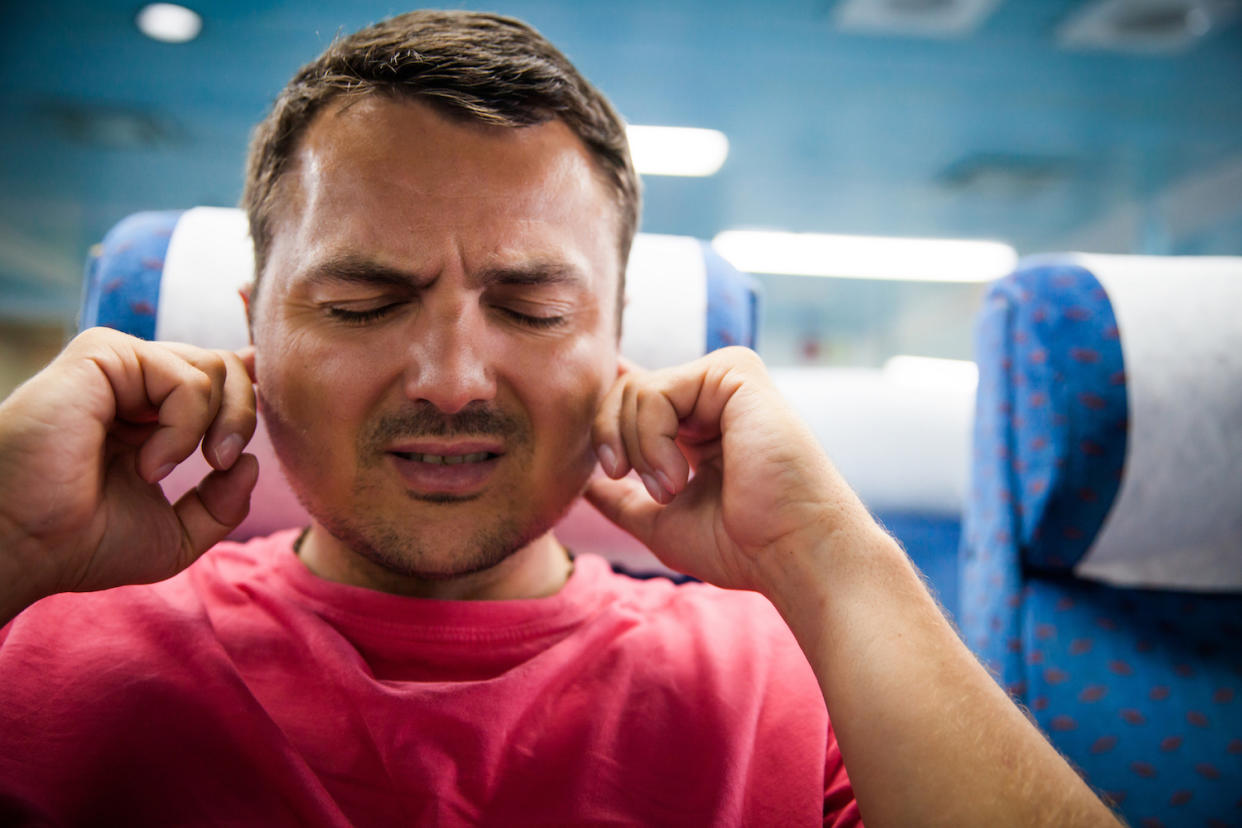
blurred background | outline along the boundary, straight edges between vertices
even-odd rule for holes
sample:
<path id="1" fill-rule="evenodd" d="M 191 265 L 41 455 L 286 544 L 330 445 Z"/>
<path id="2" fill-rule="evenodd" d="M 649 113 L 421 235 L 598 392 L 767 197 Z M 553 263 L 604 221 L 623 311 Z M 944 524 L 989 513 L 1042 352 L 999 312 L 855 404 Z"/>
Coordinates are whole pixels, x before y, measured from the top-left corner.
<path id="1" fill-rule="evenodd" d="M 514 0 L 485 7 L 528 20 L 564 50 L 634 125 L 695 128 L 718 133 L 643 134 L 646 197 L 643 231 L 714 238 L 721 253 L 761 280 L 764 291 L 760 349 L 773 365 L 882 366 L 898 355 L 970 360 L 972 320 L 986 280 L 1003 274 L 1016 256 L 1066 249 L 1163 254 L 1242 254 L 1242 28 L 1237 0 L 634 0 L 621 4 L 557 0 Z M 248 134 L 286 80 L 337 35 L 404 9 L 386 2 L 191 0 L 192 14 L 116 0 L 52 0 L 8 5 L 0 36 L 0 393 L 5 394 L 50 358 L 74 329 L 86 253 L 116 221 L 135 211 L 238 203 Z M 996 242 L 981 248 L 929 248 L 884 240 L 875 237 Z M 689 169 L 658 154 L 689 140 Z"/>

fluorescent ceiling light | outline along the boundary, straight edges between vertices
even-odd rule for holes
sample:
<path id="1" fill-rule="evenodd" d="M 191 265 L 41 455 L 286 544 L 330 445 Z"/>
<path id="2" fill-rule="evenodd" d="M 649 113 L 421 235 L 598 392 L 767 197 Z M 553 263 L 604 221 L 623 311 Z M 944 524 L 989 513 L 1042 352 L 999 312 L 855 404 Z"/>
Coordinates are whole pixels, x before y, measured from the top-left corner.
<path id="1" fill-rule="evenodd" d="M 136 25 L 143 34 L 155 40 L 171 43 L 183 43 L 194 39 L 200 33 L 202 26 L 201 17 L 189 8 L 169 3 L 153 3 L 145 6 L 137 13 Z"/>
<path id="2" fill-rule="evenodd" d="M 720 169 L 728 154 L 728 139 L 722 132 L 710 129 L 653 126 L 627 125 L 627 132 L 631 154 L 636 168 L 639 174 L 702 177 L 712 175 Z"/>
<path id="3" fill-rule="evenodd" d="M 955 282 L 987 282 L 1011 273 L 1018 256 L 1010 245 L 990 241 L 854 236 L 750 230 L 728 230 L 717 235 L 712 243 L 716 251 L 741 271 L 750 272 L 847 278 Z"/>
<path id="4" fill-rule="evenodd" d="M 950 388 L 973 391 L 978 386 L 978 367 L 973 361 L 937 358 L 909 355 L 898 355 L 890 358 L 885 362 L 882 370 L 884 377 L 903 386 L 925 389 L 941 389 Z"/>
<path id="5" fill-rule="evenodd" d="M 1060 26 L 1057 33 L 1059 44 L 1070 48 L 1099 49 L 1145 53 L 1177 53 L 1193 47 L 1208 33 L 1229 23 L 1239 13 L 1239 4 L 1234 0 L 1161 0 L 1157 2 L 1137 2 L 1133 0 L 1094 0 L 1078 8 L 1069 20 Z"/>
<path id="6" fill-rule="evenodd" d="M 905 35 L 946 38 L 966 36 L 976 31 L 997 4 L 999 0 L 842 0 L 834 8 L 833 14 L 837 27 L 844 31 L 855 31 L 881 35 Z"/>

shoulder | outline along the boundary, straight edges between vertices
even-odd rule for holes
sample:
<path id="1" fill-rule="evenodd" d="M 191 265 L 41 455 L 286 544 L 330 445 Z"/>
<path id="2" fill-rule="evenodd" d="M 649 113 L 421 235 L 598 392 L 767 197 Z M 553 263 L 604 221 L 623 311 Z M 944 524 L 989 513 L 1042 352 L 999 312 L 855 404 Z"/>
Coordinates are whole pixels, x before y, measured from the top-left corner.
<path id="1" fill-rule="evenodd" d="M 25 609 L 5 628 L 0 640 L 6 655 L 24 647 L 36 652 L 56 653 L 60 661 L 72 656 L 85 656 L 97 650 L 109 650 L 115 659 L 119 646 L 129 647 L 128 652 L 141 652 L 143 642 L 157 644 L 181 637 L 192 637 L 195 626 L 209 631 L 208 607 L 245 582 L 261 577 L 264 570 L 271 569 L 276 550 L 290 548 L 297 532 L 284 532 L 242 543 L 222 542 L 211 549 L 184 571 L 165 581 L 119 587 L 95 592 L 54 594 Z"/>
<path id="2" fill-rule="evenodd" d="M 823 705 L 817 681 L 792 633 L 771 603 L 761 595 L 751 591 L 727 590 L 696 582 L 677 584 L 665 578 L 640 579 L 609 571 L 604 580 L 614 597 L 608 612 L 630 624 L 622 643 L 640 649 L 658 671 L 693 672 L 696 681 L 716 682 L 723 688 L 736 687 L 739 677 L 774 682 L 806 703 Z"/>
<path id="3" fill-rule="evenodd" d="M 201 687 L 231 684 L 233 668 L 220 625 L 230 623 L 229 608 L 244 602 L 277 548 L 290 545 L 293 539 L 277 535 L 245 544 L 220 543 L 179 575 L 159 583 L 127 586 L 90 593 L 67 593 L 50 596 L 24 610 L 0 634 L 0 673 L 8 677 L 0 687 L 0 709 L 39 710 L 46 719 L 58 710 L 67 718 L 94 709 L 99 721 L 121 721 L 124 710 L 141 717 L 143 708 L 175 698 L 193 699 Z"/>
<path id="4" fill-rule="evenodd" d="M 759 593 L 742 590 L 728 590 L 692 580 L 680 584 L 664 577 L 641 578 L 610 570 L 605 578 L 617 597 L 618 604 L 643 614 L 649 621 L 663 625 L 674 625 L 706 635 L 709 640 L 723 637 L 733 644 L 754 640 L 776 640 L 793 642 L 792 635 L 771 603 Z"/>

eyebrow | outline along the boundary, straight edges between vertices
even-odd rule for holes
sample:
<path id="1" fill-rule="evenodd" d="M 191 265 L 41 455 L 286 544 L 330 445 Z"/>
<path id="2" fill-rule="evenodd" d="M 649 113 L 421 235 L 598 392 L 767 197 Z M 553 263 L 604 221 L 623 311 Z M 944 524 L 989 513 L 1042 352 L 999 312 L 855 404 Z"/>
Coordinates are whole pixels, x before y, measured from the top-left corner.
<path id="1" fill-rule="evenodd" d="M 501 267 L 485 270 L 477 277 L 484 286 L 494 284 L 520 286 L 567 285 L 580 287 L 586 284 L 586 278 L 577 268 L 567 264 L 548 262 L 535 262 L 530 264 L 512 267 Z"/>
<path id="2" fill-rule="evenodd" d="M 306 283 L 312 286 L 333 283 L 349 283 L 389 287 L 420 288 L 430 285 L 434 278 L 380 264 L 364 258 L 346 255 L 332 257 L 314 264 L 304 274 Z M 484 287 L 495 285 L 526 286 L 561 285 L 584 286 L 587 280 L 579 269 L 566 263 L 537 261 L 529 264 L 489 268 L 479 273 L 475 280 Z"/>
<path id="3" fill-rule="evenodd" d="M 385 266 L 372 261 L 352 256 L 334 256 L 315 263 L 304 273 L 305 282 L 309 286 L 337 283 L 347 283 L 393 287 L 417 287 L 427 284 L 427 279 L 421 279 L 416 274 Z"/>

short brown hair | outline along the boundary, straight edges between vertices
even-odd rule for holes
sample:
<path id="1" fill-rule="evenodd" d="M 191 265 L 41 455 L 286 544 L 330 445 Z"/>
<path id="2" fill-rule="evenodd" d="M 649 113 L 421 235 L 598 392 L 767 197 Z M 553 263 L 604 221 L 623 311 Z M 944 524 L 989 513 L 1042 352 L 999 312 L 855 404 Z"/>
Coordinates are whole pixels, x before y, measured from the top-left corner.
<path id="1" fill-rule="evenodd" d="M 270 248 L 278 185 L 312 120 L 329 102 L 341 97 L 374 94 L 418 97 L 455 116 L 494 125 L 523 127 L 560 119 L 582 140 L 615 195 L 618 208 L 621 284 L 640 213 L 640 183 L 631 161 L 624 123 L 605 97 L 578 73 L 566 57 L 532 27 L 509 17 L 478 12 L 420 10 L 396 16 L 334 41 L 319 58 L 302 68 L 279 95 L 269 115 L 256 127 L 251 140 L 242 203 L 247 212 L 254 246 L 256 286 L 263 272 Z"/>

